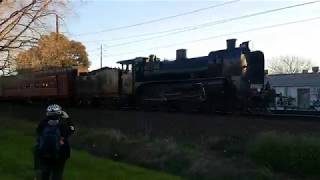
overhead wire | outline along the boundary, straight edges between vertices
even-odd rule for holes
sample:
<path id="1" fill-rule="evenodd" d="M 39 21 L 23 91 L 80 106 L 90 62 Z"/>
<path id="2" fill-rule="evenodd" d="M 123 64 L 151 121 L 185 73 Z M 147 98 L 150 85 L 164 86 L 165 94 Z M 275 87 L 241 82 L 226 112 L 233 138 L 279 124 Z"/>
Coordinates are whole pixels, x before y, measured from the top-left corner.
<path id="1" fill-rule="evenodd" d="M 274 9 L 253 13 L 241 16 L 234 17 L 215 21 L 194 26 L 189 26 L 182 30 L 169 33 L 163 35 L 155 36 L 147 38 L 135 40 L 133 41 L 129 41 L 108 46 L 108 48 L 118 47 L 121 46 L 125 46 L 136 43 L 146 41 L 160 38 L 174 35 L 186 32 L 197 30 L 199 29 L 213 26 L 230 22 L 243 19 L 249 18 L 261 15 L 263 15 L 276 12 L 294 8 L 312 4 L 320 2 L 320 0 L 316 0 L 318 1 L 314 1 L 292 5 Z"/>
<path id="2" fill-rule="evenodd" d="M 153 35 L 167 33 L 180 30 L 187 28 L 185 27 L 180 27 L 182 28 L 177 28 L 161 31 L 147 33 L 143 33 L 134 35 L 127 36 L 115 38 L 102 40 L 89 40 L 83 41 L 81 42 L 90 43 L 103 42 L 105 41 L 110 42 L 122 40 L 126 39 L 130 39 L 140 37 Z"/>
<path id="3" fill-rule="evenodd" d="M 121 26 L 107 29 L 99 31 L 93 32 L 84 33 L 78 34 L 73 35 L 73 37 L 78 36 L 83 36 L 95 34 L 107 32 L 119 30 L 126 29 L 130 28 L 144 25 L 158 22 L 170 19 L 176 18 L 182 16 L 193 14 L 210 9 L 224 6 L 235 3 L 241 1 L 239 0 L 231 0 L 233 1 L 229 1 L 218 4 L 212 5 L 207 7 L 201 8 L 186 12 L 174 15 L 163 17 L 155 19 L 142 22 L 129 25 Z"/>
<path id="4" fill-rule="evenodd" d="M 110 42 L 127 39 L 135 38 L 140 37 L 153 35 L 166 33 L 170 33 L 170 34 L 175 32 L 180 33 L 184 32 L 189 29 L 190 30 L 195 30 L 200 28 L 203 27 L 211 26 L 228 22 L 242 19 L 247 18 L 254 16 L 262 15 L 275 12 L 284 10 L 298 7 L 316 3 L 320 2 L 320 0 L 316 0 L 318 1 L 313 1 L 297 4 L 269 10 L 259 12 L 230 18 L 204 23 L 197 25 L 183 27 L 170 29 L 168 30 L 161 31 L 150 33 L 143 33 L 141 34 L 128 36 L 122 37 L 106 40 L 96 40 L 82 41 L 87 43 L 96 42 L 106 41 Z"/>
<path id="5" fill-rule="evenodd" d="M 138 51 L 127 52 L 116 54 L 110 54 L 106 57 L 113 57 L 126 55 L 130 54 L 134 54 L 138 52 L 143 52 L 156 49 L 160 49 L 167 48 L 180 45 L 199 42 L 209 40 L 218 38 L 232 35 L 236 34 L 249 33 L 247 32 L 259 31 L 261 30 L 274 28 L 284 26 L 301 23 L 313 21 L 318 20 L 320 20 L 320 16 L 316 17 L 305 19 L 294 21 L 270 25 L 254 28 L 249 29 L 245 30 L 228 33 L 208 37 L 195 40 L 188 41 L 172 44 L 161 46 L 154 47 Z"/>

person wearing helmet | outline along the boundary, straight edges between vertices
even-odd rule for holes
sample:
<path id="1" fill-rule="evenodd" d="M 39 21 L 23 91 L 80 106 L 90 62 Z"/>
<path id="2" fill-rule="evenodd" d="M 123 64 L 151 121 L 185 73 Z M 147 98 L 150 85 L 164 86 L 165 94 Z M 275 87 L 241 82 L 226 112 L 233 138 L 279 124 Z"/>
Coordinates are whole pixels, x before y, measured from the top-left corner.
<path id="1" fill-rule="evenodd" d="M 66 112 L 62 110 L 61 106 L 56 104 L 52 104 L 47 107 L 46 112 L 46 118 L 40 122 L 36 130 L 37 132 L 37 141 L 34 155 L 35 163 L 35 169 L 37 173 L 37 180 L 62 180 L 63 176 L 63 172 L 65 163 L 70 157 L 71 147 L 70 149 L 69 138 L 75 131 L 74 126 L 69 116 Z"/>

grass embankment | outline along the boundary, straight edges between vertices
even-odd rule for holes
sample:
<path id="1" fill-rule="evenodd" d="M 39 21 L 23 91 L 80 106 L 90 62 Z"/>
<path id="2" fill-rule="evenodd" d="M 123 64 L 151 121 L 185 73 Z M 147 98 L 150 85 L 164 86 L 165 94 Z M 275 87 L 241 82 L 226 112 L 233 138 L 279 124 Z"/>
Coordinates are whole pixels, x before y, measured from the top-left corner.
<path id="1" fill-rule="evenodd" d="M 219 138 L 214 142 L 204 142 L 204 145 L 199 145 L 188 142 L 181 142 L 173 137 L 167 138 L 155 138 L 135 136 L 127 136 L 118 130 L 110 129 L 83 129 L 78 132 L 77 136 L 73 138 L 74 145 L 81 149 L 85 149 L 91 153 L 100 156 L 111 158 L 120 161 L 138 165 L 143 167 L 150 168 L 167 172 L 171 174 L 175 174 L 193 180 L 246 180 L 250 179 L 259 180 L 273 180 L 276 178 L 268 168 L 262 167 L 262 168 L 254 166 L 247 157 L 243 157 L 244 153 L 238 154 L 239 149 L 231 143 L 229 146 L 229 140 Z M 217 149 L 213 147 L 214 144 L 218 146 Z"/>
<path id="2" fill-rule="evenodd" d="M 282 133 L 282 134 L 271 132 L 260 134 L 249 146 L 249 153 L 251 157 L 258 163 L 265 166 L 269 167 L 279 172 L 284 172 L 292 175 L 296 175 L 302 177 L 310 177 L 315 176 L 320 177 L 320 138 L 315 136 L 299 135 L 295 135 Z"/>
<path id="3" fill-rule="evenodd" d="M 0 179 L 5 180 L 32 180 L 34 176 L 32 153 L 32 146 L 34 143 L 34 139 L 33 135 L 34 125 L 25 122 L 7 121 L 0 120 L 1 125 L 0 132 Z M 95 157 L 87 153 L 88 152 L 74 150 L 72 156 L 71 160 L 68 161 L 66 168 L 65 179 L 70 180 L 110 180 L 114 179 L 119 180 L 151 180 L 149 179 L 158 180 L 177 180 L 181 178 L 162 173 L 120 163 L 109 160 Z"/>
<path id="4" fill-rule="evenodd" d="M 291 122 L 273 121 L 258 121 L 255 126 L 262 124 L 263 128 L 253 132 L 233 128 L 237 133 L 231 134 L 227 132 L 231 126 L 219 126 L 223 121 L 218 121 L 217 127 L 227 131 L 205 136 L 199 144 L 188 137 L 181 139 L 172 134 L 165 137 L 159 136 L 148 136 L 127 132 L 122 129 L 103 125 L 82 124 L 78 122 L 82 127 L 72 139 L 74 147 L 85 150 L 98 156 L 144 167 L 163 171 L 196 180 L 247 180 L 251 179 L 260 180 L 320 179 L 320 137 L 318 131 L 313 130 L 309 126 L 318 126 L 319 124 L 313 123 L 307 126 L 309 129 L 305 130 L 305 126 L 296 125 L 290 129 Z M 0 121 L 2 127 L 9 130 L 3 131 L 0 127 L 0 179 L 27 179 L 32 177 L 31 148 L 33 137 L 34 126 L 28 118 L 19 114 L 13 121 Z M 83 152 L 75 151 L 72 158 L 68 163 L 66 175 L 68 179 L 88 179 L 84 174 L 89 174 L 91 179 L 106 179 L 101 174 L 107 174 L 109 179 L 153 179 L 157 178 L 168 179 L 175 177 L 154 174 L 153 171 L 132 171 L 121 168 L 128 165 L 119 164 L 116 168 L 107 164 L 115 164 L 114 161 L 102 160 L 91 156 Z M 4 133 L 16 133 L 17 138 L 9 149 L 13 153 L 4 161 L 2 153 L 7 153 L 6 143 L 11 145 Z M 15 168 L 9 168 L 1 162 L 8 162 L 8 158 L 15 159 L 21 164 Z M 271 129 L 268 125 L 270 122 L 275 123 Z M 240 125 L 244 120 L 235 122 Z M 242 125 L 247 126 L 255 121 Z M 278 125 L 283 127 L 277 129 Z M 18 152 L 11 150 L 15 148 Z M 198 136 L 201 133 L 193 134 Z M 270 133 L 270 129 L 275 131 Z M 135 172 L 142 175 L 138 176 Z M 15 117 L 11 115 L 7 117 Z"/>
<path id="5" fill-rule="evenodd" d="M 195 147 L 190 147 L 184 146 L 173 139 L 137 140 L 133 142 L 127 137 L 119 131 L 112 130 L 94 131 L 81 132 L 76 139 L 77 144 L 85 145 L 87 146 L 81 147 L 88 150 L 92 153 L 144 166 L 162 170 L 197 180 L 202 179 L 206 180 L 217 179 L 238 179 L 272 180 L 295 179 L 319 179 L 320 175 L 320 139 L 318 135 L 310 135 L 305 134 L 295 135 L 286 133 L 264 132 L 256 135 L 256 137 L 239 140 L 214 139 L 212 140 L 208 139 L 204 146 L 209 147 L 200 149 Z M 118 157 L 112 157 L 115 153 Z"/>

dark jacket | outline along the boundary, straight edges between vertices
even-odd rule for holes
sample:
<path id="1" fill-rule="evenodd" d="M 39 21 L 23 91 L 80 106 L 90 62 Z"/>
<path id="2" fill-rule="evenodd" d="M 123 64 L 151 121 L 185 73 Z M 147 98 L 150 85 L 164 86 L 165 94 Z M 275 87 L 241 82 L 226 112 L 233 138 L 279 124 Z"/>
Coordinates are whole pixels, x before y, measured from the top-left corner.
<path id="1" fill-rule="evenodd" d="M 40 121 L 36 130 L 37 134 L 37 145 L 39 145 L 39 138 L 42 133 L 42 132 L 46 125 L 47 126 L 49 121 L 59 119 L 59 126 L 61 134 L 61 135 L 64 139 L 64 144 L 61 146 L 60 153 L 61 160 L 66 160 L 71 157 L 70 156 L 71 149 L 70 147 L 69 138 L 74 132 L 74 126 L 70 118 L 63 118 L 56 116 L 49 116 L 44 119 L 45 120 Z"/>

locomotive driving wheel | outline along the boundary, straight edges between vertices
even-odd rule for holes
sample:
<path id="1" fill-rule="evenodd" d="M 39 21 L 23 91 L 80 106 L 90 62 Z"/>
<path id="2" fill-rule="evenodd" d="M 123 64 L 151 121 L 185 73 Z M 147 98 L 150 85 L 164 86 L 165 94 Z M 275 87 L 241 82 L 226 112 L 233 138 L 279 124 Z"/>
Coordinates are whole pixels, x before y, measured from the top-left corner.
<path id="1" fill-rule="evenodd" d="M 146 111 L 155 111 L 161 109 L 161 105 L 164 104 L 165 99 L 161 94 L 162 90 L 160 86 L 156 86 L 156 85 L 154 86 L 150 86 L 142 88 L 138 91 L 136 98 L 136 103 L 139 109 Z"/>

